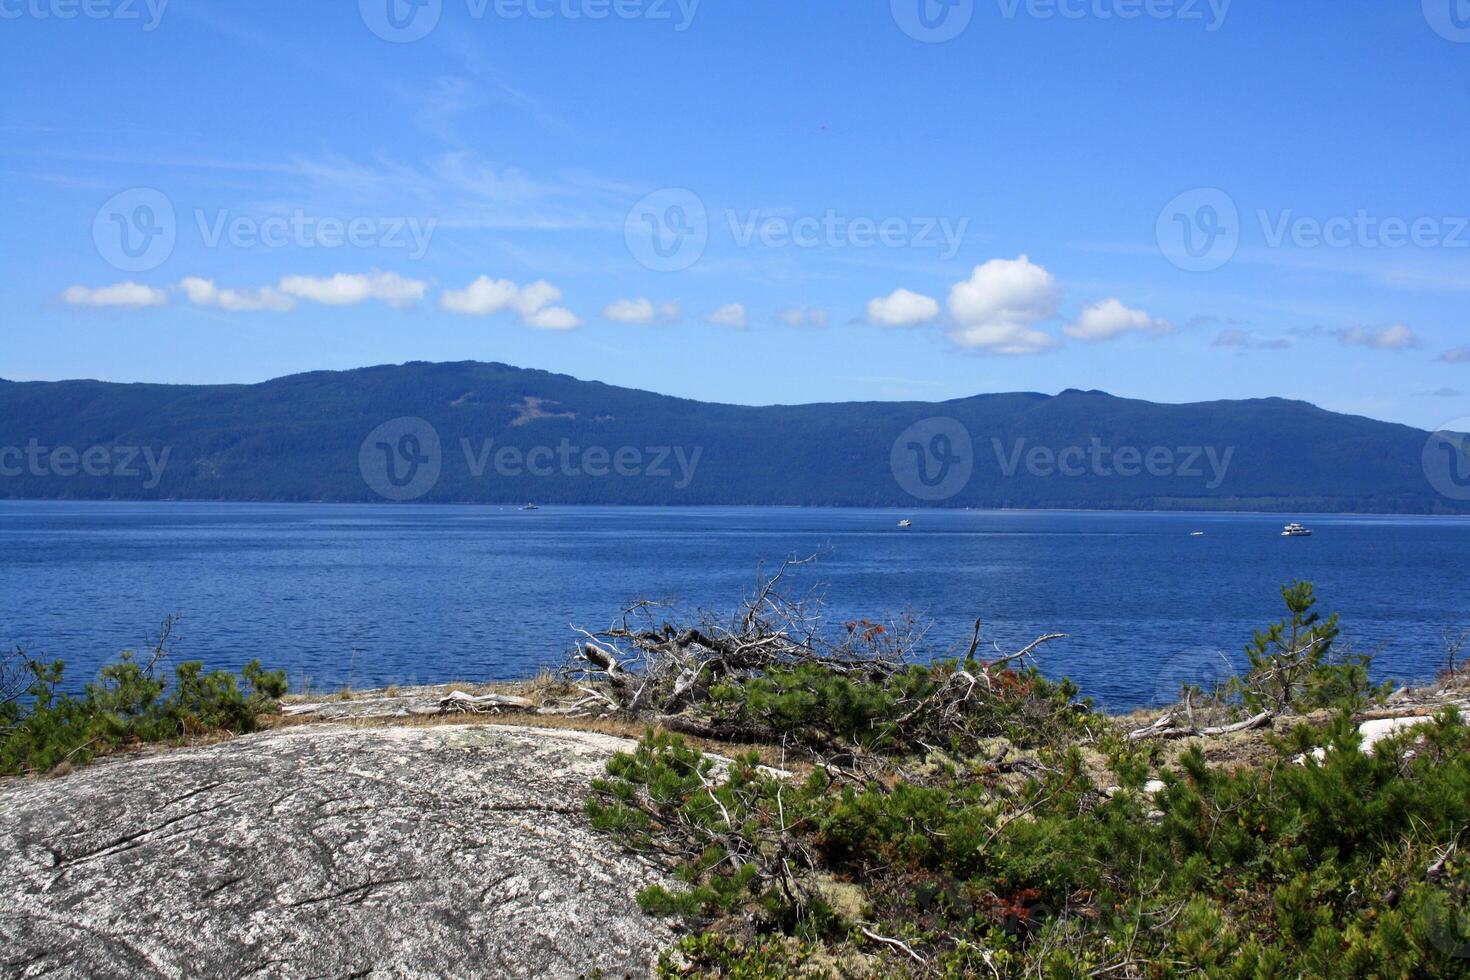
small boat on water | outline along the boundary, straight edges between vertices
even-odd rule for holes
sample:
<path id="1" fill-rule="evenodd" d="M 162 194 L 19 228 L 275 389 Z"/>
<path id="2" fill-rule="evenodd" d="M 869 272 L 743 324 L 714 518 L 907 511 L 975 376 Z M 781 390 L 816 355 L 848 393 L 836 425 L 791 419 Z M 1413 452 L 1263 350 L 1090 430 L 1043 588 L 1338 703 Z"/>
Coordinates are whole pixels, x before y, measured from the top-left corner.
<path id="1" fill-rule="evenodd" d="M 1202 531 L 1192 531 L 1190 537 L 1204 537 L 1206 532 Z"/>
<path id="2" fill-rule="evenodd" d="M 1290 523 L 1285 526 L 1282 532 L 1281 536 L 1286 537 L 1305 537 L 1312 536 L 1313 532 L 1312 530 L 1299 523 Z"/>
<path id="3" fill-rule="evenodd" d="M 533 503 L 529 503 L 519 509 L 523 511 L 536 511 L 540 509 L 540 507 Z"/>
<path id="4" fill-rule="evenodd" d="M 904 519 L 898 522 L 898 527 L 904 529 L 911 528 L 913 524 L 912 520 L 908 519 Z"/>

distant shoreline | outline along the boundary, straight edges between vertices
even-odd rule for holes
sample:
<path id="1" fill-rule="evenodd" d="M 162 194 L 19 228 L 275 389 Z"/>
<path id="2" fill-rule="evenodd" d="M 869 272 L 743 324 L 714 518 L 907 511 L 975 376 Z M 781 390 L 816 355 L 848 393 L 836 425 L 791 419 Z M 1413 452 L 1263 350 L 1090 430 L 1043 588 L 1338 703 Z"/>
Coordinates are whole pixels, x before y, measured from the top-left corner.
<path id="1" fill-rule="evenodd" d="M 696 503 L 684 504 L 564 503 L 537 503 L 540 511 L 610 509 L 632 511 L 697 511 L 730 510 L 867 512 L 901 514 L 1044 514 L 1226 516 L 1253 516 L 1270 517 L 1296 514 L 1330 518 L 1339 517 L 1442 519 L 1453 521 L 1470 521 L 1470 512 L 1378 511 L 1330 511 L 1305 508 L 1264 510 L 1169 508 L 1147 509 L 1116 507 L 944 507 L 917 503 L 913 506 L 880 505 Z M 520 509 L 526 502 L 422 501 L 407 502 L 346 500 L 289 500 L 194 498 L 147 499 L 108 498 L 0 497 L 0 507 L 9 504 L 189 505 L 308 507 L 351 507 L 420 510 L 451 508 Z"/>

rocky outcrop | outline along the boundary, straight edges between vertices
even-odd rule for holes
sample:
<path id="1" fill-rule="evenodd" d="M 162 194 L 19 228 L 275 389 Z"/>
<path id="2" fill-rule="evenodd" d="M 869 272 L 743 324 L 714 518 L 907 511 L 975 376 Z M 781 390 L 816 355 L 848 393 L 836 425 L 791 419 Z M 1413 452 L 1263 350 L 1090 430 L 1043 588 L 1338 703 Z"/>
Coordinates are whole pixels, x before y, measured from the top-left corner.
<path id="1" fill-rule="evenodd" d="M 616 848 L 590 829 L 582 809 L 588 783 L 626 740 L 582 732 L 470 726 L 359 728 L 313 725 L 251 736 L 208 747 L 119 759 L 58 779 L 0 785 L 0 975 L 219 977 L 380 976 L 508 976 L 643 975 L 671 937 L 664 925 L 641 914 L 633 897 L 640 886 L 662 879 L 662 870 Z"/>

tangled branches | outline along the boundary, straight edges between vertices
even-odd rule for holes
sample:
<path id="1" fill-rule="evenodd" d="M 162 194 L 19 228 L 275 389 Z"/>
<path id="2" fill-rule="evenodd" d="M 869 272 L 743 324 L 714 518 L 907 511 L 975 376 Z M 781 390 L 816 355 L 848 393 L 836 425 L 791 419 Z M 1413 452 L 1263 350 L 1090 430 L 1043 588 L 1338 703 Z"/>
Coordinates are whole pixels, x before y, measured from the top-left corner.
<path id="1" fill-rule="evenodd" d="M 726 621 L 704 614 L 691 626 L 655 621 L 656 604 L 641 602 L 627 608 L 615 625 L 596 633 L 578 629 L 581 638 L 564 673 L 585 696 L 576 706 L 655 722 L 672 731 L 732 742 L 795 743 L 821 754 L 951 750 L 1020 726 L 1034 727 L 1069 709 L 1074 689 L 1065 683 L 1052 685 L 1033 670 L 1016 671 L 1039 646 L 1064 635 L 1046 634 L 1017 652 L 979 659 L 980 625 L 977 621 L 968 650 L 960 657 L 936 660 L 922 649 L 926 628 L 911 615 L 886 623 L 856 620 L 829 632 L 823 629 L 820 598 L 811 594 L 792 600 L 782 590 L 790 568 L 813 560 L 789 561 L 758 585 Z"/>

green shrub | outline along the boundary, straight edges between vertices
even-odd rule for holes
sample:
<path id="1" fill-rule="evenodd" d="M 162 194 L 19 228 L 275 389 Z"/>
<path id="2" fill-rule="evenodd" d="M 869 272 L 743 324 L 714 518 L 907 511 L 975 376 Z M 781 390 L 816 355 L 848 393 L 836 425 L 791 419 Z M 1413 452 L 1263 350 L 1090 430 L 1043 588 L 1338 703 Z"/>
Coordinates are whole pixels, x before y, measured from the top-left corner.
<path id="1" fill-rule="evenodd" d="M 1251 672 L 1237 689 L 1267 710 L 1330 702 L 1339 708 L 1326 723 L 1259 737 L 1274 758 L 1247 769 L 1212 766 L 1196 741 L 1165 766 L 1163 747 L 1110 734 L 1090 740 L 1091 758 L 1105 760 L 1114 789 L 1097 786 L 1077 738 L 1094 720 L 1067 708 L 1070 688 L 1015 673 L 997 695 L 967 703 L 946 765 L 914 762 L 938 730 L 955 732 L 952 697 L 942 727 L 917 710 L 968 666 L 953 661 L 879 680 L 796 667 L 720 687 L 719 710 L 749 718 L 802 745 L 855 745 L 865 752 L 861 766 L 823 765 L 806 781 L 776 779 L 748 756 L 723 769 L 673 736 L 650 733 L 633 753 L 613 759 L 588 805 L 597 826 L 632 846 L 678 858 L 682 887 L 649 889 L 639 899 L 649 912 L 755 931 L 755 940 L 736 943 L 721 926 L 686 940 L 660 964 L 664 975 L 785 976 L 820 953 L 825 964 L 847 964 L 861 951 L 870 973 L 1007 976 L 1402 977 L 1470 977 L 1470 863 L 1461 850 L 1470 820 L 1470 730 L 1454 708 L 1363 753 L 1350 708 L 1367 696 L 1367 660 L 1332 660 L 1336 621 L 1317 618 L 1310 586 L 1299 583 L 1283 591 L 1292 617 L 1256 636 Z M 1040 748 L 1031 764 L 1009 777 L 973 754 L 981 734 L 1015 731 L 1030 712 L 1054 720 L 1053 730 L 1022 735 Z M 861 900 L 827 903 L 828 884 L 856 890 Z M 1144 783 L 1157 770 L 1164 787 L 1150 795 Z"/>
<path id="2" fill-rule="evenodd" d="M 288 690 L 284 671 L 266 672 L 256 660 L 246 665 L 238 676 L 224 671 L 205 672 L 202 662 L 181 662 L 170 681 L 140 663 L 130 651 L 122 654 L 117 662 L 103 667 L 96 681 L 86 685 L 83 697 L 60 693 L 64 672 L 63 662 L 41 663 L 18 652 L 12 659 L 13 668 L 26 679 L 18 697 L 0 704 L 0 774 L 48 771 L 62 763 L 80 764 L 129 744 L 161 741 L 212 732 L 244 733 L 253 730 L 258 715 L 276 710 L 276 701 Z"/>

